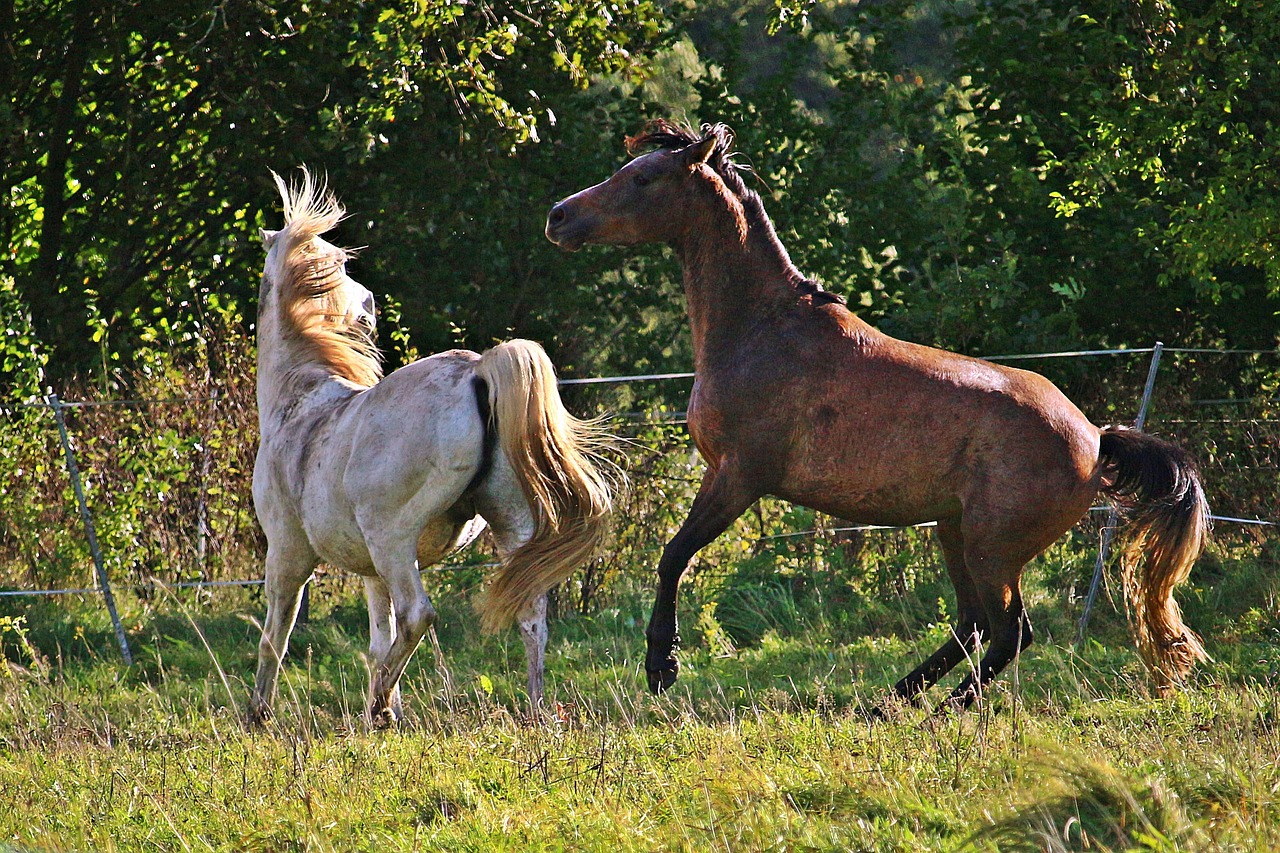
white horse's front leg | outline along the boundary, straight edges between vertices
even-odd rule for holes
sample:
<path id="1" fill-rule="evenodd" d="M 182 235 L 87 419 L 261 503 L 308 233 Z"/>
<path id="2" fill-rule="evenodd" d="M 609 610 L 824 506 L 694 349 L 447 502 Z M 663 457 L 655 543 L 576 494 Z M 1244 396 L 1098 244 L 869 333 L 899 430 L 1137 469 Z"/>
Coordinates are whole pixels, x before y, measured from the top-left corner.
<path id="1" fill-rule="evenodd" d="M 316 563 L 308 547 L 270 542 L 265 565 L 265 596 L 267 600 L 267 611 L 260 642 L 255 684 L 248 707 L 246 722 L 252 726 L 261 725 L 271 717 L 282 660 L 287 651 L 289 639 L 296 620 L 303 589 Z"/>
<path id="2" fill-rule="evenodd" d="M 517 617 L 520 634 L 525 646 L 527 662 L 528 692 L 532 710 L 535 714 L 543 707 L 544 695 L 545 650 L 548 637 L 547 618 L 547 597 L 545 593 L 536 599 L 534 603 Z"/>

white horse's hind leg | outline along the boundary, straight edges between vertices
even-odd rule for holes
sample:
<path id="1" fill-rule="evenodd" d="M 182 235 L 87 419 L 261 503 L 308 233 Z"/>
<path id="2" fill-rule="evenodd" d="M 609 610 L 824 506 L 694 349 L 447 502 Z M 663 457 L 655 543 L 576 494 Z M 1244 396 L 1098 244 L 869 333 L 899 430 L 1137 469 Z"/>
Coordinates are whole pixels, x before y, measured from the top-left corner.
<path id="1" fill-rule="evenodd" d="M 398 702 L 398 682 L 410 658 L 428 629 L 436 621 L 436 612 L 422 586 L 415 554 L 416 536 L 404 538 L 399 549 L 388 551 L 370 548 L 380 578 L 387 586 L 394 614 L 395 636 L 384 656 L 374 661 L 370 687 L 370 721 L 374 726 L 383 727 L 393 724 L 399 717 L 393 702 Z"/>
<path id="2" fill-rule="evenodd" d="M 500 452 L 495 454 L 492 467 L 477 498 L 477 507 L 482 517 L 488 522 L 496 540 L 499 552 L 503 558 L 531 539 L 536 529 L 535 519 L 507 458 Z M 517 620 L 526 651 L 529 698 L 533 711 L 537 712 L 544 702 L 544 679 L 545 651 L 548 635 L 546 616 L 546 596 L 544 592 L 531 607 L 517 616 Z"/>
<path id="3" fill-rule="evenodd" d="M 526 652 L 527 664 L 528 690 L 532 708 L 535 713 L 544 705 L 544 684 L 545 650 L 548 637 L 547 618 L 547 594 L 538 597 L 532 606 L 517 617 L 517 621 Z"/>
<path id="4" fill-rule="evenodd" d="M 288 546 L 269 542 L 265 566 L 265 592 L 267 600 L 267 613 L 260 642 L 255 684 L 248 711 L 248 723 L 259 724 L 270 718 L 282 659 L 287 651 L 289 637 L 295 623 L 303 589 L 318 561 L 307 545 Z"/>
<path id="5" fill-rule="evenodd" d="M 389 588 L 380 577 L 364 577 L 369 614 L 370 638 L 369 653 L 370 685 L 372 689 L 375 674 L 380 664 L 387 659 L 396 635 L 396 619 Z M 394 719 L 402 718 L 401 692 L 398 681 L 390 692 L 386 703 Z M 374 697 L 372 693 L 367 697 L 370 709 L 374 706 Z"/>

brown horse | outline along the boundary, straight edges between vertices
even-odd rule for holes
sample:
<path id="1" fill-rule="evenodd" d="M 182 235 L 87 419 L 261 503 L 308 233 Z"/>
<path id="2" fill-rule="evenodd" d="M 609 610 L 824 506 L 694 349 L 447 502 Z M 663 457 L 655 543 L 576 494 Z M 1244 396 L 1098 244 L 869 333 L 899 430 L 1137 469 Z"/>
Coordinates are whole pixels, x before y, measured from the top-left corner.
<path id="1" fill-rule="evenodd" d="M 545 235 L 557 245 L 667 243 L 681 260 L 694 352 L 695 381 L 688 409 L 689 432 L 708 466 L 687 519 L 661 555 L 656 603 L 647 631 L 648 685 L 657 693 L 673 684 L 677 675 L 676 587 L 690 559 L 764 494 L 778 497 L 845 519 L 890 526 L 934 521 L 958 604 L 954 636 L 893 688 L 901 698 L 913 702 L 955 666 L 981 648 L 980 664 L 952 691 L 948 706 L 967 706 L 1033 638 L 1019 585 L 1024 566 L 1082 518 L 1100 491 L 1126 508 L 1133 530 L 1124 562 L 1125 591 L 1139 650 L 1163 694 L 1207 656 L 1171 594 L 1201 551 L 1208 528 L 1208 510 L 1196 469 L 1183 451 L 1155 437 L 1120 427 L 1097 428 L 1051 382 L 1036 374 L 888 337 L 850 313 L 843 301 L 800 273 L 782 246 L 757 194 L 746 187 L 730 155 L 733 136 L 724 125 L 703 125 L 701 134 L 660 120 L 626 142 L 633 159 L 606 181 L 564 199 L 550 210 Z"/>

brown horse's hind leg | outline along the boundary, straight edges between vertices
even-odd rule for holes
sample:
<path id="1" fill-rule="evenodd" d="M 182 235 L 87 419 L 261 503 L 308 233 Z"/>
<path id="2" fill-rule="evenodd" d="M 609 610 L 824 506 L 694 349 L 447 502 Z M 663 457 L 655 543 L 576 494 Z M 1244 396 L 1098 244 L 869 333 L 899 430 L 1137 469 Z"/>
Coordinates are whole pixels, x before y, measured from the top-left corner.
<path id="1" fill-rule="evenodd" d="M 1033 634 L 1031 624 L 1024 607 L 1019 585 L 1021 564 L 1005 572 L 992 572 L 983 580 L 978 581 L 979 593 L 985 603 L 990 626 L 988 645 L 976 668 L 965 677 L 941 706 L 940 710 L 963 709 L 980 700 L 987 685 L 1024 649 L 1033 642 Z"/>
<path id="2" fill-rule="evenodd" d="M 657 694 L 674 684 L 680 667 L 673 654 L 679 642 L 676 612 L 677 593 L 679 581 L 694 554 L 717 537 L 760 496 L 743 485 L 731 466 L 723 464 L 714 470 L 708 467 L 684 524 L 665 547 L 658 566 L 659 582 L 654 609 L 646 632 L 647 644 L 646 668 L 650 690 Z"/>
<path id="3" fill-rule="evenodd" d="M 963 541 L 959 519 L 945 519 L 938 522 L 937 533 L 943 552 L 949 575 L 954 587 L 957 601 L 957 617 L 952 636 L 922 664 L 895 684 L 892 691 L 896 696 L 913 704 L 919 700 L 920 696 L 956 666 L 970 656 L 988 634 L 989 624 L 986 610 L 965 562 Z"/>

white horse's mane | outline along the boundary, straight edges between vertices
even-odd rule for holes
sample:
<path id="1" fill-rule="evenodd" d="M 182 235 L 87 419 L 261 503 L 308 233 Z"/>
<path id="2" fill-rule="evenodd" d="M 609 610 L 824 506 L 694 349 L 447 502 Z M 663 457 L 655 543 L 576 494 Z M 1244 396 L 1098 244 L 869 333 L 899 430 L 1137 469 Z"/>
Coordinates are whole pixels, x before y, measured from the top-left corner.
<path id="1" fill-rule="evenodd" d="M 304 167 L 302 180 L 291 184 L 272 173 L 283 202 L 285 229 L 267 237 L 273 257 L 267 264 L 267 275 L 273 278 L 283 337 L 301 344 L 302 351 L 340 377 L 367 388 L 379 382 L 382 374 L 380 354 L 368 336 L 345 321 L 348 307 L 344 302 L 346 285 L 353 284 L 344 270 L 351 253 L 320 238 L 344 218 L 345 210 L 323 180 L 318 180 Z"/>

